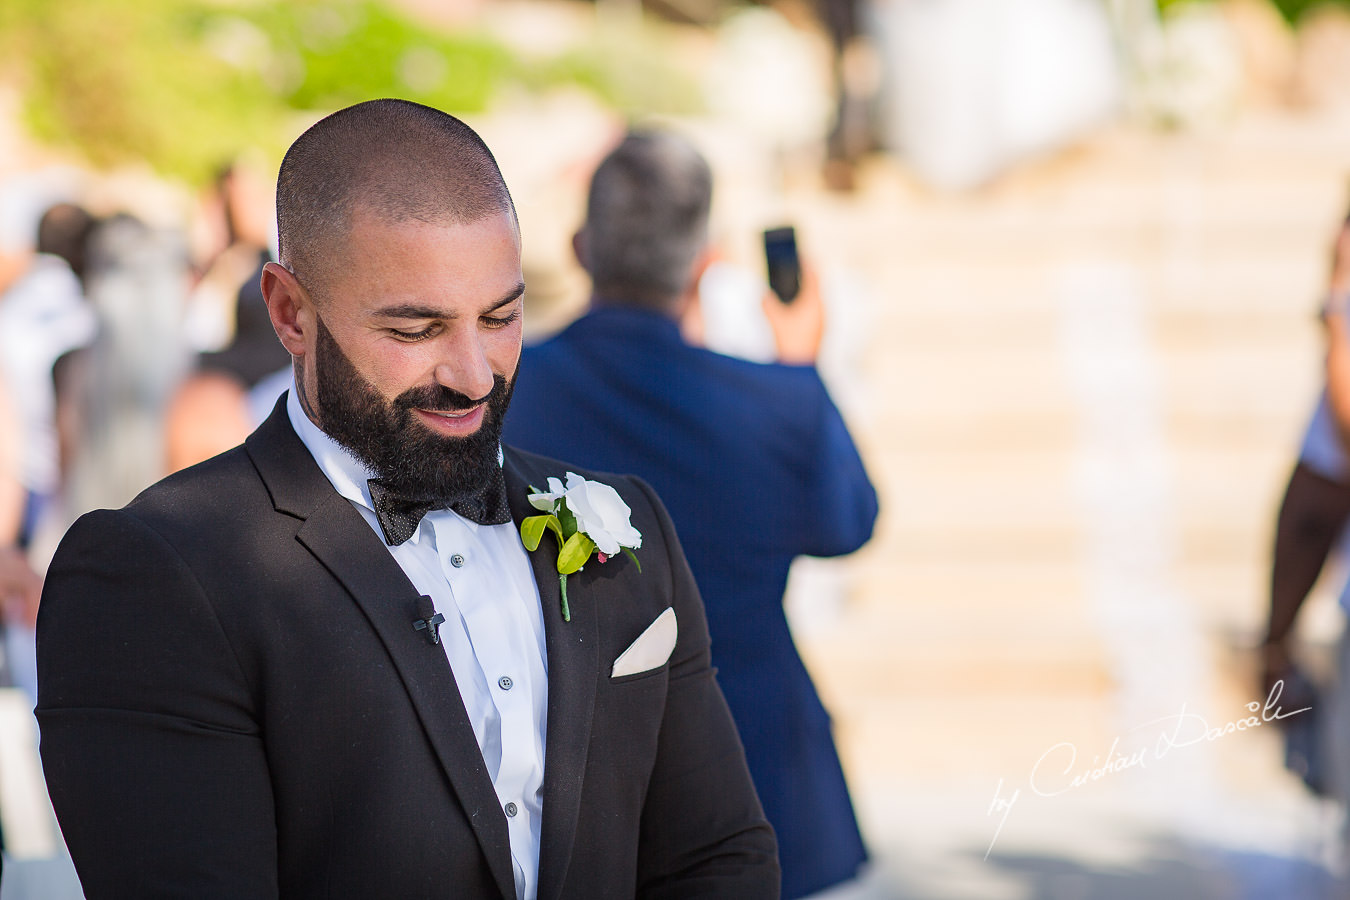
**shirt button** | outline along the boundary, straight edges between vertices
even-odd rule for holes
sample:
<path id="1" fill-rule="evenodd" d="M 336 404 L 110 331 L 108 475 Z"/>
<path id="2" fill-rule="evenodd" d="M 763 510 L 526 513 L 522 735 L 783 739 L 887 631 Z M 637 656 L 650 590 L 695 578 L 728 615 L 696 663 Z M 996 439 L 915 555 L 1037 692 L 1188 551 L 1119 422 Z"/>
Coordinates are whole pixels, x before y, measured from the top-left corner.
<path id="1" fill-rule="evenodd" d="M 456 553 L 450 559 L 451 565 L 457 568 L 462 567 L 465 562 L 465 558 L 463 555 Z"/>
<path id="2" fill-rule="evenodd" d="M 499 687 L 504 691 L 508 691 L 513 687 L 514 681 L 508 676 L 502 676 L 498 681 Z"/>
<path id="3" fill-rule="evenodd" d="M 517 815 L 518 811 L 517 805 L 513 802 L 508 802 L 504 808 L 505 814 L 509 817 L 513 817 Z"/>

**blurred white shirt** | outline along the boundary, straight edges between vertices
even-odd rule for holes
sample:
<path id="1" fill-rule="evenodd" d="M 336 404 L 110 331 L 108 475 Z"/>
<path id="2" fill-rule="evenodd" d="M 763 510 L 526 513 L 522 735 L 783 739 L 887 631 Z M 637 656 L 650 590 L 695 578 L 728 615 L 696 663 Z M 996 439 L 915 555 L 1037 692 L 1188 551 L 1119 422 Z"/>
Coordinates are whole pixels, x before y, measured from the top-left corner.
<path id="1" fill-rule="evenodd" d="M 66 352 L 90 344 L 97 329 L 97 317 L 85 301 L 80 283 L 63 258 L 39 253 L 22 276 L 0 297 L 0 366 L 23 428 L 22 480 L 26 488 L 44 496 L 58 488 L 59 464 L 54 418 L 55 396 L 51 375 L 53 363 Z"/>

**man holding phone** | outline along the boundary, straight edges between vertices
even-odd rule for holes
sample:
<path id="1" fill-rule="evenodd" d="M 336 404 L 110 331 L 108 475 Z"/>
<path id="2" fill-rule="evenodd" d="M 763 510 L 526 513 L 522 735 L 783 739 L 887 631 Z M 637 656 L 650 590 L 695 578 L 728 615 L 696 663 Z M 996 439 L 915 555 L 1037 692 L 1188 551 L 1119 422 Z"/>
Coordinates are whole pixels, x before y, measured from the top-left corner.
<path id="1" fill-rule="evenodd" d="M 714 665 L 741 735 L 766 816 L 778 834 L 786 900 L 816 893 L 855 877 L 866 856 L 824 709 L 791 638 L 782 603 L 790 563 L 798 555 L 833 556 L 853 552 L 869 539 L 877 510 L 876 495 L 844 422 L 814 367 L 823 334 L 824 314 L 818 287 L 809 267 L 801 269 L 799 291 L 789 304 L 767 295 L 763 307 L 774 334 L 779 362 L 763 365 L 714 353 L 688 341 L 699 329 L 698 280 L 711 257 L 707 240 L 713 178 L 706 162 L 688 143 L 667 133 L 633 133 L 602 162 L 591 183 L 585 224 L 573 243 L 594 284 L 591 310 L 557 337 L 525 350 L 504 432 L 508 442 L 603 470 L 638 474 L 665 498 L 708 609 Z"/>

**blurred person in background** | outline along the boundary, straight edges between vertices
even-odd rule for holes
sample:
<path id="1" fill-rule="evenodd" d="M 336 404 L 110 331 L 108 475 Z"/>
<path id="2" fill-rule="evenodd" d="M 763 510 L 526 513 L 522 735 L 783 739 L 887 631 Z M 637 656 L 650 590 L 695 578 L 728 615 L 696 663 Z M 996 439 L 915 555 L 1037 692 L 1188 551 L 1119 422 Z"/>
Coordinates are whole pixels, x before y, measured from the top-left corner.
<path id="1" fill-rule="evenodd" d="M 1278 512 L 1271 571 L 1269 616 L 1260 659 L 1262 688 L 1267 696 L 1278 690 L 1288 706 L 1312 706 L 1311 714 L 1285 724 L 1286 761 L 1316 793 L 1328 793 L 1350 807 L 1350 678 L 1350 629 L 1343 633 L 1337 655 L 1337 674 L 1326 695 L 1330 702 L 1318 702 L 1290 646 L 1297 615 L 1338 544 L 1343 546 L 1350 515 L 1350 363 L 1350 216 L 1346 216 L 1333 244 L 1328 293 L 1320 313 L 1326 341 L 1325 381 Z M 1342 585 L 1340 605 L 1350 611 L 1350 585 Z M 1350 821 L 1347 817 L 1346 834 L 1350 838 Z"/>
<path id="2" fill-rule="evenodd" d="M 54 498 L 61 480 L 53 367 L 59 357 L 92 341 L 96 330 L 96 318 L 85 300 L 84 285 L 87 242 L 96 222 L 93 217 L 77 205 L 62 203 L 47 209 L 38 223 L 35 253 L 22 273 L 0 297 L 0 365 L 22 424 L 21 478 L 26 494 L 25 510 L 16 541 L 26 548 L 46 504 Z"/>
<path id="3" fill-rule="evenodd" d="M 61 486 L 61 464 L 53 370 L 59 358 L 90 343 L 96 330 L 96 319 L 84 297 L 86 243 L 96 221 L 80 206 L 61 202 L 48 208 L 38 220 L 33 253 L 0 298 L 0 381 L 6 394 L 4 454 L 8 459 L 0 511 L 0 578 L 3 582 L 4 621 L 0 624 L 0 649 L 5 654 L 4 684 L 19 686 L 35 696 L 34 628 L 41 585 L 41 560 L 35 557 L 32 544 L 39 523 L 58 499 Z"/>
<path id="4" fill-rule="evenodd" d="M 40 524 L 60 503 L 63 481 L 62 443 L 58 421 L 61 400 L 53 380 L 62 360 L 74 358 L 94 338 L 98 323 L 84 296 L 88 239 L 96 221 L 79 206 L 63 203 L 49 207 L 38 220 L 34 250 L 0 298 L 0 757 L 7 790 L 0 793 L 0 820 L 9 826 L 0 839 L 6 859 L 4 900 L 63 900 L 80 896 L 76 876 L 62 847 L 42 781 L 37 756 L 37 730 L 31 711 L 37 697 L 35 630 L 42 584 L 43 553 L 34 546 Z"/>
<path id="5" fill-rule="evenodd" d="M 19 541 L 27 502 L 27 492 L 21 479 L 22 423 L 12 403 L 4 380 L 0 377 L 0 633 L 6 632 L 10 626 L 33 628 L 42 581 L 27 560 Z M 6 648 L 0 645 L 0 687 L 14 684 L 14 675 Z"/>
<path id="6" fill-rule="evenodd" d="M 240 444 L 266 417 L 291 382 L 290 357 L 275 336 L 257 280 L 249 280 L 239 290 L 234 338 L 223 350 L 198 355 L 196 368 L 174 392 L 166 416 L 166 465 L 169 472 L 178 471 Z"/>
<path id="7" fill-rule="evenodd" d="M 1346 348 L 1346 298 L 1350 288 L 1350 216 L 1346 217 L 1334 241 L 1327 298 L 1320 313 L 1327 344 L 1325 383 L 1308 426 L 1278 513 L 1272 562 L 1268 624 L 1262 646 L 1262 686 L 1267 691 L 1288 672 L 1291 662 L 1289 640 L 1298 614 L 1350 518 L 1350 454 L 1346 450 L 1350 433 L 1350 355 Z"/>
<path id="8" fill-rule="evenodd" d="M 815 0 L 816 11 L 829 37 L 835 106 L 834 120 L 826 140 L 825 184 L 833 190 L 852 191 L 855 187 L 856 168 L 863 155 L 876 147 L 879 142 L 875 133 L 873 108 L 875 89 L 871 72 L 877 65 L 871 45 L 863 27 L 863 0 Z"/>
<path id="9" fill-rule="evenodd" d="M 3 374 L 0 371 L 0 546 L 17 545 L 21 531 L 27 499 L 21 476 L 22 422 L 18 415 Z"/>
<path id="10" fill-rule="evenodd" d="M 193 269 L 194 285 L 188 299 L 183 325 L 190 348 L 202 352 L 219 351 L 228 345 L 236 330 L 235 317 L 239 292 L 260 279 L 262 266 L 272 258 L 274 207 L 268 178 L 241 159 L 221 168 L 200 205 L 189 231 Z"/>
<path id="11" fill-rule="evenodd" d="M 250 169 L 236 163 L 221 173 L 204 218 L 217 224 L 223 244 L 191 296 L 185 325 L 189 345 L 200 350 L 192 371 L 173 394 L 166 416 L 166 465 L 169 472 L 177 471 L 239 444 L 264 419 L 290 383 L 290 357 L 274 334 L 260 287 L 263 266 L 271 259 L 269 223 L 275 214 L 273 204 Z"/>
<path id="12" fill-rule="evenodd" d="M 129 214 L 121 213 L 101 219 L 90 235 L 88 248 L 87 297 L 100 325 L 95 340 L 58 374 L 69 397 L 70 436 L 62 436 L 71 449 L 60 507 L 43 523 L 41 549 L 49 553 L 70 522 L 89 509 L 120 506 L 165 474 L 165 415 L 173 392 L 187 371 L 190 354 L 182 335 L 184 304 L 191 285 L 186 244 L 181 229 L 156 225 Z"/>
<path id="13" fill-rule="evenodd" d="M 853 552 L 869 539 L 877 511 L 877 497 L 842 418 L 814 367 L 825 327 L 821 297 L 808 270 L 800 296 L 789 306 L 766 296 L 763 306 L 775 337 L 780 362 L 765 365 L 724 356 L 688 343 L 680 330 L 699 331 L 698 281 L 711 256 L 707 238 L 713 175 L 694 147 L 672 134 L 631 133 L 597 169 L 590 187 L 586 221 L 573 244 L 594 285 L 590 311 L 552 340 L 525 349 L 504 433 L 507 441 L 525 449 L 644 478 L 665 498 L 707 606 L 714 664 L 743 740 L 750 769 L 780 847 L 784 898 L 804 897 L 855 878 L 867 857 L 825 711 L 791 637 L 782 602 L 790 564 L 799 555 L 832 556 Z"/>
<path id="14" fill-rule="evenodd" d="M 33 495 L 24 480 L 26 442 L 25 423 L 5 378 L 5 368 L 0 366 L 0 773 L 5 783 L 0 795 L 0 851 L 3 855 L 4 878 L 0 893 L 6 900 L 74 900 L 82 896 L 75 874 L 61 842 L 39 772 L 36 724 L 31 712 L 37 696 L 34 634 L 42 583 L 26 548 Z"/>

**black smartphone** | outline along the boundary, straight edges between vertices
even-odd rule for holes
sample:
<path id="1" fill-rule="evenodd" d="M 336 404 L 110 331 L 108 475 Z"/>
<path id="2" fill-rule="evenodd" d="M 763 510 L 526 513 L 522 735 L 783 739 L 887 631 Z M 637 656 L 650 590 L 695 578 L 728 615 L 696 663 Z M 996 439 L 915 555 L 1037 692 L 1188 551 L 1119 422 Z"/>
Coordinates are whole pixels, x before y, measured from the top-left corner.
<path id="1" fill-rule="evenodd" d="M 801 270 L 794 228 L 789 225 L 765 230 L 763 237 L 769 285 L 781 302 L 788 305 L 795 300 L 799 293 L 801 285 Z"/>

